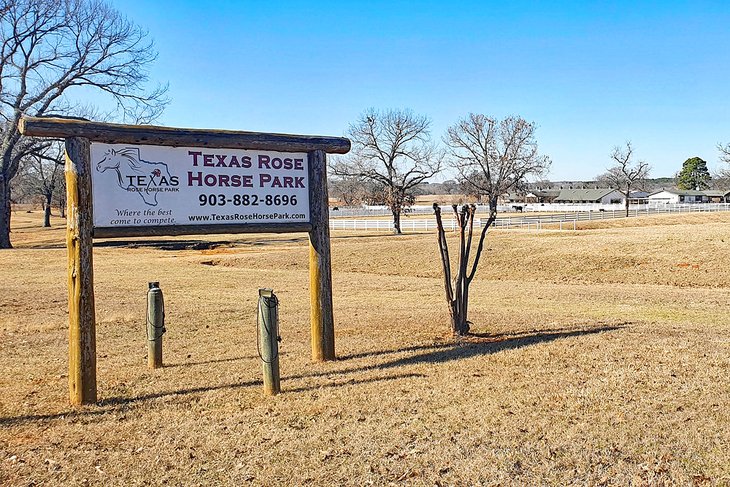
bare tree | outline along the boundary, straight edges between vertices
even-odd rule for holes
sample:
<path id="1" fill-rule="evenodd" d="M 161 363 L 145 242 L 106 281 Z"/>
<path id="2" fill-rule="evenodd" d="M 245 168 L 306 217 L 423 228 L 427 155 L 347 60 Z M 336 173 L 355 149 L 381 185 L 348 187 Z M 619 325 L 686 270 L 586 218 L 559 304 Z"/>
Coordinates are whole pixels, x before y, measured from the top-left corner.
<path id="1" fill-rule="evenodd" d="M 481 222 L 482 227 L 476 251 L 470 266 L 470 261 L 476 205 L 464 205 L 460 211 L 455 204 L 452 208 L 460 229 L 460 235 L 456 273 L 453 277 L 447 243 L 439 206 L 434 204 L 438 228 L 439 245 L 444 273 L 445 290 L 451 318 L 451 329 L 454 334 L 461 335 L 467 334 L 470 328 L 468 319 L 469 287 L 475 275 L 482 253 L 487 231 L 497 218 L 497 198 L 523 182 L 530 176 L 540 176 L 547 172 L 551 162 L 548 157 L 539 155 L 535 137 L 536 125 L 516 116 L 499 120 L 479 114 L 471 114 L 448 129 L 444 140 L 449 149 L 450 163 L 458 172 L 460 183 L 472 194 L 487 199 L 489 207 L 489 217 Z"/>
<path id="2" fill-rule="evenodd" d="M 59 216 L 62 218 L 66 218 L 67 191 L 65 175 L 59 178 L 59 179 L 55 193 L 56 195 L 56 205 L 59 210 Z"/>
<path id="3" fill-rule="evenodd" d="M 44 214 L 43 227 L 51 227 L 50 221 L 53 199 L 62 187 L 64 159 L 64 149 L 62 141 L 46 141 L 41 145 L 37 146 L 35 150 L 24 158 L 19 169 L 19 174 L 25 182 L 25 191 L 42 197 Z"/>
<path id="4" fill-rule="evenodd" d="M 446 180 L 441 183 L 441 186 L 444 193 L 449 195 L 456 194 L 459 192 L 459 185 L 456 181 L 452 180 Z"/>
<path id="5" fill-rule="evenodd" d="M 146 68 L 157 56 L 146 32 L 128 20 L 120 13 L 99 0 L 0 0 L 0 114 L 0 248 L 11 248 L 10 227 L 11 205 L 10 181 L 17 173 L 21 160 L 35 151 L 42 142 L 32 138 L 22 138 L 16 126 L 23 115 L 41 116 L 51 112 L 69 114 L 86 107 L 73 99 L 79 100 L 92 89 L 109 95 L 116 103 L 117 118 L 142 122 L 153 120 L 166 105 L 166 85 L 147 90 L 148 78 Z"/>
<path id="6" fill-rule="evenodd" d="M 730 188 L 730 167 L 721 167 L 712 175 L 712 185 L 714 189 L 726 190 Z M 726 144 L 727 145 L 718 144 L 717 147 L 718 148 L 720 161 L 730 165 L 730 143 Z"/>
<path id="7" fill-rule="evenodd" d="M 723 190 L 727 191 L 730 187 L 730 170 L 722 168 L 712 172 L 710 184 L 711 189 L 718 190 Z"/>
<path id="8" fill-rule="evenodd" d="M 370 108 L 348 129 L 353 145 L 351 154 L 343 158 L 335 159 L 331 167 L 332 173 L 338 176 L 349 177 L 357 177 L 373 181 L 382 188 L 385 203 L 392 211 L 395 234 L 401 234 L 400 218 L 404 207 L 412 200 L 413 192 L 417 186 L 440 171 L 443 157 L 437 150 L 430 137 L 430 122 L 427 117 L 416 115 L 409 110 L 388 110 L 381 112 Z"/>
<path id="9" fill-rule="evenodd" d="M 383 201 L 383 196 L 382 191 L 376 182 L 353 176 L 345 176 L 343 177 L 337 177 L 328 182 L 328 188 L 331 196 L 340 200 L 347 206 L 352 206 L 366 203 L 371 205 L 375 201 Z"/>
<path id="10" fill-rule="evenodd" d="M 644 180 L 648 177 L 651 169 L 649 163 L 642 161 L 634 161 L 634 150 L 630 141 L 627 141 L 624 147 L 617 146 L 613 148 L 610 157 L 616 164 L 609 168 L 607 172 L 597 177 L 599 181 L 603 182 L 612 188 L 615 188 L 623 194 L 625 199 L 625 213 L 628 218 L 629 213 L 631 189 L 643 184 Z"/>

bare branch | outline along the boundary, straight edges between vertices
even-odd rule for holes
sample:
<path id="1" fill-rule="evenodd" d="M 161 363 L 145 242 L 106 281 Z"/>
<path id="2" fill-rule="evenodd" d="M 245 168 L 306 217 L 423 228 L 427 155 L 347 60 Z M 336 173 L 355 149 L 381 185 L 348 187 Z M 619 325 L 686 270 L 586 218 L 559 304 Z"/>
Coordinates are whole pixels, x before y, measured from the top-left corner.
<path id="1" fill-rule="evenodd" d="M 726 163 L 730 164 L 730 143 L 726 144 L 727 145 L 718 144 L 717 147 L 720 153 L 720 160 Z"/>
<path id="2" fill-rule="evenodd" d="M 486 196 L 490 201 L 505 193 L 531 176 L 541 176 L 549 169 L 550 161 L 548 157 L 539 155 L 535 138 L 536 125 L 516 116 L 508 117 L 499 121 L 481 114 L 472 113 L 449 128 L 444 140 L 449 149 L 450 165 L 458 171 L 460 183 L 471 193 L 478 196 Z"/>

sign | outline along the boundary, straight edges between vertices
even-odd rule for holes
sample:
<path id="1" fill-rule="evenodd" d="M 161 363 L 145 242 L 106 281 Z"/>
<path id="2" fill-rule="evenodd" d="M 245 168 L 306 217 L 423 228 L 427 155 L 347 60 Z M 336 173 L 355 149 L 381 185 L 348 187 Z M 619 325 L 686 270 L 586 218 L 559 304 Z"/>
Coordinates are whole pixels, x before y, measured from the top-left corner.
<path id="1" fill-rule="evenodd" d="M 69 394 L 72 405 L 97 402 L 96 352 L 96 326 L 93 275 L 93 238 L 163 235 L 262 232 L 309 232 L 310 315 L 312 358 L 317 361 L 335 360 L 335 343 L 327 188 L 326 153 L 346 154 L 352 145 L 348 139 L 334 137 L 111 124 L 74 119 L 23 117 L 18 124 L 23 136 L 64 138 L 66 151 L 68 280 L 69 338 Z"/>
<path id="2" fill-rule="evenodd" d="M 275 151 L 92 143 L 90 148 L 93 204 L 93 226 L 97 228 L 199 225 L 307 223 L 310 219 L 308 161 L 306 153 L 280 152 Z"/>

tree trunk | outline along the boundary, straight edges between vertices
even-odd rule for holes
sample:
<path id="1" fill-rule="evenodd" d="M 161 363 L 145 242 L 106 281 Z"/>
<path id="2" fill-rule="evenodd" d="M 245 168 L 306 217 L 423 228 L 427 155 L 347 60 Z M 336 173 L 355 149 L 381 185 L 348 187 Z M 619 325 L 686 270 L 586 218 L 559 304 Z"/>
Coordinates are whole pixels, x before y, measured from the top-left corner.
<path id="1" fill-rule="evenodd" d="M 10 240 L 11 199 L 11 194 L 9 181 L 5 179 L 5 175 L 0 173 L 0 249 L 8 249 L 12 248 Z"/>
<path id="2" fill-rule="evenodd" d="M 629 213 L 629 206 L 630 190 L 630 186 L 627 186 L 625 202 L 625 215 L 628 219 Z"/>
<path id="3" fill-rule="evenodd" d="M 468 312 L 469 290 L 469 286 L 470 282 L 465 277 L 464 286 L 464 290 L 462 296 L 462 307 L 461 320 L 459 332 L 459 335 L 464 335 L 468 334 L 470 330 L 470 326 L 468 320 Z"/>
<path id="4" fill-rule="evenodd" d="M 470 329 L 469 325 L 466 318 L 466 312 L 468 303 L 464 301 L 464 298 L 462 294 L 461 301 L 453 300 L 450 304 L 450 308 L 451 330 L 454 335 L 461 336 L 467 335 Z"/>
<path id="5" fill-rule="evenodd" d="M 398 235 L 402 234 L 401 227 L 401 211 L 399 210 L 394 210 L 396 209 L 392 210 L 393 218 L 394 229 L 394 233 Z"/>
<path id="6" fill-rule="evenodd" d="M 65 184 L 61 186 L 61 187 L 58 193 L 58 205 L 61 219 L 66 217 L 66 193 Z"/>
<path id="7" fill-rule="evenodd" d="M 458 303 L 456 300 L 452 300 L 449 304 L 449 308 L 451 323 L 451 330 L 453 335 L 458 335 L 461 328 L 460 314 L 458 308 Z"/>
<path id="8" fill-rule="evenodd" d="M 451 323 L 451 330 L 454 335 L 460 336 L 464 336 L 468 334 L 470 330 L 470 326 L 467 319 L 468 305 L 468 289 L 461 296 L 459 302 L 455 299 L 449 303 L 450 307 L 449 307 Z"/>
<path id="9" fill-rule="evenodd" d="M 51 215 L 51 206 L 52 194 L 45 194 L 46 198 L 44 212 L 44 220 L 43 227 L 51 227 L 50 219 Z"/>

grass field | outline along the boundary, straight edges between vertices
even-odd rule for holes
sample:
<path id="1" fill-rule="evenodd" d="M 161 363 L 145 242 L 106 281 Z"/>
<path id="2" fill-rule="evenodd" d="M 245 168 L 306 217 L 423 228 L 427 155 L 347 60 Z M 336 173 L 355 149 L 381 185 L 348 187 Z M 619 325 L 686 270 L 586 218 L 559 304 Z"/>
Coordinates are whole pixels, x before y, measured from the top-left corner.
<path id="1" fill-rule="evenodd" d="M 675 215 L 581 223 L 578 231 L 496 231 L 488 237 L 484 259 L 471 289 L 473 336 L 458 342 L 450 337 L 435 235 L 333 234 L 332 250 L 338 362 L 319 364 L 310 362 L 307 235 L 216 235 L 210 249 L 195 237 L 157 242 L 141 239 L 134 245 L 99 240 L 95 256 L 99 405 L 73 409 L 67 402 L 66 260 L 62 222 L 54 219 L 54 229 L 39 229 L 41 214 L 14 214 L 13 250 L 0 252 L 0 370 L 0 485 L 505 485 L 673 485 L 730 485 L 730 213 Z M 272 287 L 280 298 L 282 395 L 264 397 L 254 331 L 257 288 Z M 165 294 L 168 332 L 164 337 L 165 369 L 147 370 L 144 323 L 146 282 L 158 279 Z"/>

